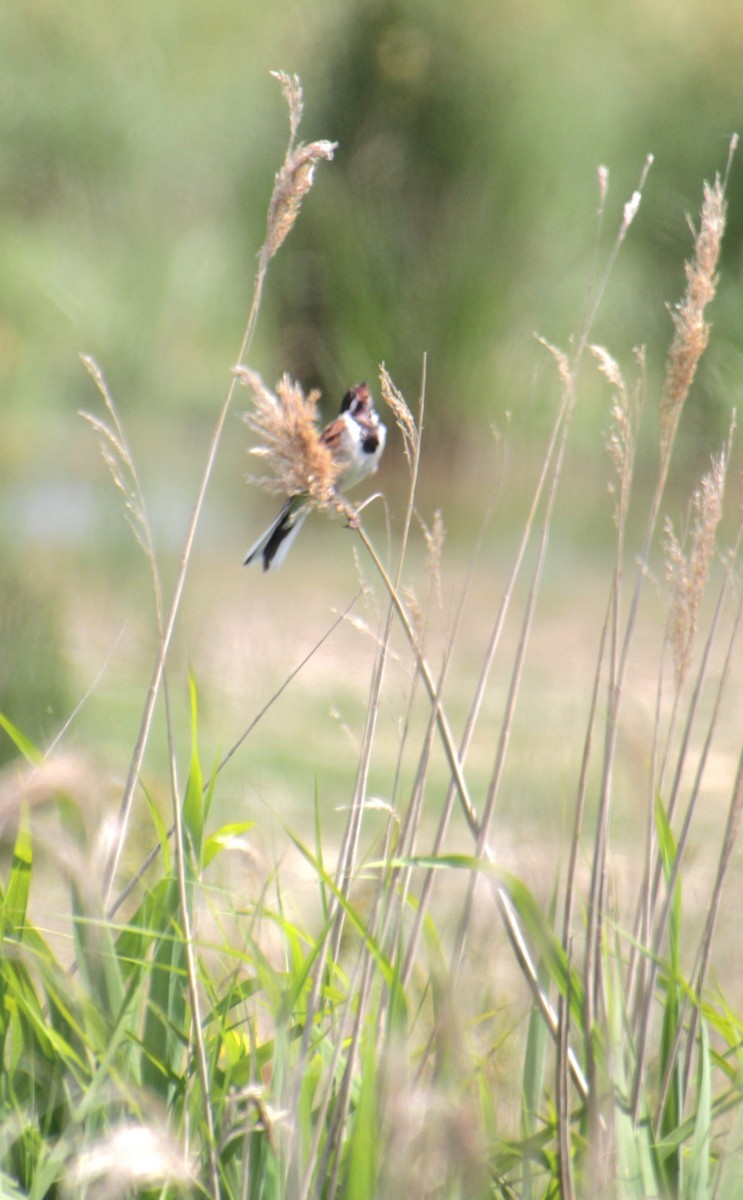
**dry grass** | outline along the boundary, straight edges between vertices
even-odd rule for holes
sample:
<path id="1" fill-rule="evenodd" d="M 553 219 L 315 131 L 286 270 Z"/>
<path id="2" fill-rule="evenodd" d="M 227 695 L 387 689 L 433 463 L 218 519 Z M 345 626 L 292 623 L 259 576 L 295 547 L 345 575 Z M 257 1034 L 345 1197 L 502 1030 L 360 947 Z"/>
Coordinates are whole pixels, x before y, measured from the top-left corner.
<path id="1" fill-rule="evenodd" d="M 320 162 L 332 160 L 337 144 L 326 140 L 296 145 L 296 137 L 303 114 L 303 96 L 299 78 L 283 72 L 272 72 L 279 82 L 289 109 L 290 129 L 290 138 L 285 160 L 276 177 L 267 215 L 267 230 L 262 255 L 266 262 L 274 257 L 291 231 L 299 215 L 303 201 L 313 185 L 316 168 Z"/>
<path id="2" fill-rule="evenodd" d="M 665 523 L 666 575 L 671 591 L 670 631 L 669 637 L 673 653 L 676 688 L 680 690 L 685 682 L 691 662 L 692 651 L 698 629 L 699 611 L 708 581 L 712 562 L 716 549 L 716 533 L 722 517 L 726 477 L 732 446 L 733 426 L 726 449 L 713 459 L 711 468 L 691 497 L 691 528 L 689 536 L 690 546 L 686 554 L 675 533 L 671 517 L 667 518 Z"/>
<path id="3" fill-rule="evenodd" d="M 59 758 L 1 790 L 4 807 L 17 810 L 17 832 L 3 905 L 2 1018 L 13 1100 L 10 1169 L 41 1196 L 44 1183 L 126 1190 L 193 1178 L 213 1200 L 264 1194 L 373 1200 L 380 1194 L 536 1195 L 612 1197 L 619 1181 L 636 1180 L 648 1195 L 687 1193 L 699 1200 L 724 1184 L 726 1109 L 743 1110 L 738 1073 L 740 1023 L 706 981 L 743 799 L 743 754 L 727 784 L 703 929 L 685 926 L 681 896 L 694 877 L 688 860 L 711 752 L 723 725 L 743 605 L 728 606 L 737 554 L 727 558 L 713 603 L 708 598 L 732 441 L 694 494 L 688 552 L 666 525 L 677 687 L 666 697 L 663 652 L 641 641 L 646 590 L 679 421 L 706 340 L 725 208 L 724 184 L 705 189 L 701 221 L 675 326 L 661 411 L 661 444 L 642 546 L 630 545 L 627 523 L 634 471 L 645 372 L 632 387 L 608 349 L 591 348 L 612 393 L 609 450 L 615 475 L 614 536 L 600 604 L 589 605 L 569 577 L 574 637 L 596 636 L 579 680 L 560 624 L 550 628 L 555 654 L 583 697 L 580 731 L 556 775 L 538 713 L 549 710 L 540 616 L 584 359 L 612 265 L 638 211 L 649 162 L 628 205 L 569 353 L 544 342 L 558 368 L 553 418 L 510 560 L 497 584 L 490 567 L 467 570 L 449 595 L 443 518 L 419 522 L 430 581 L 421 594 L 409 583 L 426 390 L 425 363 L 417 419 L 383 367 L 382 389 L 403 438 L 409 478 L 396 559 L 388 568 L 360 519 L 353 523 L 367 604 L 377 583 L 381 600 L 353 632 L 340 615 L 330 625 L 364 641 L 358 672 L 346 654 L 332 664 L 349 697 L 368 678 L 357 721 L 338 720 L 319 768 L 305 718 L 319 709 L 315 679 L 288 721 L 279 710 L 278 782 L 314 806 L 311 837 L 288 828 L 275 792 L 261 798 L 303 865 L 315 903 L 290 914 L 282 861 L 272 872 L 252 846 L 258 835 L 235 812 L 267 751 L 266 717 L 312 658 L 307 653 L 203 772 L 197 686 L 189 680 L 188 753 L 180 753 L 166 679 L 204 498 L 235 386 L 245 382 L 254 395 L 250 423 L 270 472 L 266 486 L 325 507 L 333 502 L 335 475 L 318 435 L 316 400 L 284 377 L 273 394 L 244 364 L 270 261 L 290 231 L 319 161 L 333 156 L 331 143 L 296 146 L 303 99 L 297 79 L 280 75 L 291 122 L 288 152 L 275 184 L 239 362 L 215 424 L 167 615 L 157 606 L 157 653 L 99 896 L 93 869 L 82 885 L 70 853 L 72 975 L 63 973 L 28 915 L 32 846 L 27 799 L 46 796 Z M 132 918 L 116 927 L 109 906 L 160 694 L 164 705 L 172 827 L 150 806 L 158 837 L 153 881 L 130 900 L 141 873 L 126 885 Z M 240 594 L 243 670 L 254 676 L 285 637 L 286 615 L 305 634 L 310 604 L 291 586 L 280 611 L 265 583 L 248 621 Z M 110 420 L 92 422 L 128 507 L 140 504 L 133 463 L 102 377 L 94 371 Z M 520 738 L 539 799 L 533 808 L 539 889 L 525 884 L 525 770 L 513 765 Z M 212 873 L 218 856 L 235 853 L 241 861 L 234 892 Z M 322 817 L 331 789 L 318 771 L 336 770 L 338 820 L 329 836 Z M 286 758 L 299 741 L 315 766 L 287 784 Z M 542 812 L 560 796 L 569 837 L 550 836 Z M 627 796 L 642 815 L 623 846 L 615 829 Z M 639 734 L 631 723 L 647 698 L 647 679 L 655 681 L 654 705 Z M 519 989 L 526 1033 L 515 1037 L 511 1003 Z M 504 1094 L 520 1118 L 504 1132 L 499 1120 Z M 160 1112 L 169 1136 L 152 1138 L 152 1111 Z M 457 676 L 460 636 L 474 652 Z M 81 842 L 67 795 L 59 811 Z M 228 816 L 212 833 L 218 796 Z M 599 176 L 602 220 L 609 178 Z"/>
<path id="4" fill-rule="evenodd" d="M 667 363 L 665 393 L 660 406 L 661 424 L 661 451 L 664 459 L 670 455 L 682 412 L 696 373 L 699 362 L 708 344 L 710 327 L 705 318 L 705 311 L 714 298 L 717 288 L 717 269 L 726 219 L 725 187 L 718 174 L 713 185 L 705 183 L 699 230 L 695 237 L 693 257 L 686 263 L 687 290 L 683 298 L 672 311 L 675 332 Z"/>
<path id="5" fill-rule="evenodd" d="M 304 495 L 318 508 L 327 508 L 335 499 L 335 490 L 338 468 L 328 447 L 321 441 L 318 414 L 319 391 L 313 390 L 306 397 L 301 386 L 284 375 L 277 385 L 275 395 L 267 388 L 258 374 L 245 367 L 238 367 L 235 373 L 240 382 L 251 390 L 253 405 L 244 418 L 249 428 L 260 440 L 260 444 L 251 448 L 250 453 L 264 460 L 270 472 L 268 476 L 251 477 L 251 481 L 272 492 L 289 497 Z"/>

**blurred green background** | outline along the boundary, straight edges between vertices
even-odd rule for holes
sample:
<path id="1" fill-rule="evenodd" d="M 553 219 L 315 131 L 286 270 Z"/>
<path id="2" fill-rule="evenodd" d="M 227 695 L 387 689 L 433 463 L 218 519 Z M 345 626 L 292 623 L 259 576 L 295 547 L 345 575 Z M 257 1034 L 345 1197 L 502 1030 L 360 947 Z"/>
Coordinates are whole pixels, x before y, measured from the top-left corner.
<path id="1" fill-rule="evenodd" d="M 596 250 L 597 167 L 609 167 L 610 191 L 598 262 L 603 263 L 648 152 L 656 155 L 639 214 L 624 247 L 592 337 L 625 362 L 636 344 L 647 343 L 651 397 L 658 386 L 672 329 L 665 305 L 680 298 L 691 240 L 685 216 L 698 214 L 703 180 L 724 169 L 730 136 L 742 123 L 743 20 L 733 0 L 458 0 L 376 0 L 370 3 L 204 0 L 5 0 L 0 9 L 0 442 L 1 613 L 0 706 L 39 738 L 56 728 L 82 690 L 75 661 L 89 653 L 88 682 L 148 590 L 144 569 L 132 570 L 131 540 L 89 431 L 75 414 L 100 405 L 77 354 L 93 354 L 108 378 L 132 442 L 159 541 L 166 554 L 179 550 L 211 427 L 237 354 L 273 179 L 286 143 L 286 110 L 271 68 L 297 72 L 305 85 L 306 110 L 301 137 L 338 140 L 336 160 L 322 168 L 296 228 L 273 264 L 251 363 L 271 382 L 286 369 L 323 390 L 330 414 L 348 383 L 374 376 L 382 359 L 414 407 L 424 351 L 428 353 L 426 484 L 441 504 L 475 510 L 495 480 L 477 454 L 491 424 L 511 423 L 537 446 L 555 399 L 554 371 L 534 342 L 534 330 L 563 346 L 580 325 Z M 721 287 L 713 309 L 714 337 L 684 422 L 685 454 L 696 470 L 718 446 L 742 390 L 743 170 L 733 168 Z M 229 423 L 200 543 L 205 557 L 236 565 L 267 509 L 244 488 L 246 432 L 235 417 Z M 588 387 L 577 436 L 594 444 L 608 423 L 606 392 Z M 95 657 L 90 649 L 102 606 L 107 624 Z M 66 617 L 72 607 L 79 627 L 72 637 Z M 391 448 L 388 481 L 401 460 Z"/>

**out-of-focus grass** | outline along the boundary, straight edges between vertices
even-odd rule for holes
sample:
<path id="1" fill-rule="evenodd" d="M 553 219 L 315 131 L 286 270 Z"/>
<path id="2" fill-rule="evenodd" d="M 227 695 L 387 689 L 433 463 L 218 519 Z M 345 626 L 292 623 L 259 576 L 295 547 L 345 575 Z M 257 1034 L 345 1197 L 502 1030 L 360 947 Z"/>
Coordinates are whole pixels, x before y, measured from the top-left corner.
<path id="1" fill-rule="evenodd" d="M 0 547 L 41 575 L 37 562 L 53 562 L 59 598 L 85 561 L 105 569 L 116 592 L 128 569 L 125 531 L 112 499 L 101 499 L 97 451 L 75 416 L 93 395 L 77 353 L 90 352 L 101 362 L 125 420 L 144 482 L 159 545 L 179 547 L 194 495 L 197 459 L 236 351 L 285 114 L 268 68 L 297 70 L 307 82 L 306 135 L 338 138 L 340 146 L 275 267 L 251 357 L 270 381 L 287 369 L 324 390 L 325 416 L 333 415 L 343 389 L 385 360 L 409 397 L 416 393 L 423 351 L 429 351 L 427 439 L 431 455 L 420 493 L 445 508 L 452 538 L 467 538 L 494 489 L 501 514 L 519 522 L 518 495 L 500 484 L 507 467 L 483 442 L 491 422 L 520 441 L 539 440 L 550 417 L 549 372 L 531 337 L 534 329 L 560 343 L 573 327 L 591 275 L 597 164 L 611 168 L 607 221 L 612 227 L 649 150 L 658 157 L 596 332 L 618 351 L 647 340 L 650 387 L 662 369 L 669 328 L 662 304 L 681 293 L 686 213 L 696 206 L 698 180 L 720 162 L 722 138 L 736 122 L 740 29 L 700 0 L 686 0 L 670 15 L 664 5 L 549 6 L 467 1 L 456 9 L 415 0 L 265 6 L 224 0 L 207 8 L 193 0 L 167 7 L 82 0 L 74 7 L 10 2 L 0 12 L 0 389 L 2 400 Z M 683 426 L 691 477 L 721 440 L 720 412 L 740 396 L 739 310 L 741 226 L 735 173 L 730 186 L 730 220 L 713 340 Z M 236 420 L 228 424 L 202 536 L 215 544 L 228 527 L 223 553 L 231 562 L 255 527 L 244 486 L 244 433 Z M 593 446 L 607 422 L 600 391 L 585 385 L 576 419 L 576 445 Z M 603 530 L 576 493 L 572 529 L 575 542 L 600 543 Z M 401 460 L 392 444 L 380 483 L 391 499 Z"/>
<path id="2" fill-rule="evenodd" d="M 338 138 L 340 150 L 277 269 L 254 355 L 268 376 L 286 367 L 333 395 L 385 358 L 410 395 L 423 350 L 430 351 L 429 411 L 449 436 L 453 422 L 524 406 L 523 382 L 533 374 L 532 329 L 563 342 L 586 292 L 598 163 L 609 165 L 611 220 L 631 194 L 646 152 L 658 156 L 643 215 L 619 265 L 602 322 L 621 325 L 627 345 L 646 339 L 662 356 L 667 336 L 662 304 L 680 292 L 686 211 L 694 211 L 698 178 L 709 175 L 737 118 L 740 30 L 724 13 L 695 0 L 676 5 L 611 3 L 591 9 L 558 0 L 550 6 L 468 1 L 456 8 L 414 0 L 265 6 L 224 0 L 206 9 L 195 0 L 167 7 L 81 0 L 74 12 L 55 5 L 6 4 L 0 17 L 1 108 L 0 249 L 0 387 L 23 434 L 19 468 L 30 461 L 25 439 L 38 413 L 62 413 L 65 426 L 87 388 L 75 360 L 80 348 L 100 358 L 123 405 L 144 420 L 153 407 L 208 407 L 218 395 L 239 334 L 239 318 L 250 284 L 283 114 L 267 72 L 278 65 L 301 73 L 308 87 L 307 134 Z M 712 445 L 717 386 L 739 393 L 735 295 L 739 283 L 741 231 L 734 181 L 716 344 L 701 382 L 699 435 Z"/>
<path id="3" fill-rule="evenodd" d="M 552 439 L 543 446 L 540 381 L 493 446 L 487 413 L 472 439 L 445 436 L 456 422 L 441 419 L 428 490 L 416 491 L 420 431 L 407 425 L 407 469 L 391 453 L 380 478 L 400 559 L 397 585 L 372 548 L 386 544 L 382 507 L 367 509 L 352 534 L 314 519 L 284 571 L 266 577 L 239 564 L 261 517 L 255 499 L 234 503 L 239 467 L 234 438 L 220 460 L 221 484 L 188 515 L 205 443 L 163 403 L 132 425 L 136 441 L 157 427 L 157 444 L 131 453 L 106 386 L 97 379 L 105 416 L 95 427 L 143 544 L 155 602 L 147 602 L 147 567 L 121 542 L 122 523 L 88 502 L 91 536 L 85 550 L 55 544 L 60 628 L 74 685 L 90 694 L 65 735 L 64 751 L 4 773 L 1 800 L 13 853 L 2 896 L 5 1055 L 11 1068 L 8 1151 L 2 1169 L 39 1197 L 58 1179 L 83 1187 L 107 1120 L 131 1112 L 132 1133 L 149 1134 L 148 1096 L 175 1138 L 156 1178 L 184 1181 L 195 1169 L 177 1139 L 202 1152 L 200 1177 L 211 1196 L 287 1190 L 371 1197 L 388 1176 L 401 1195 L 418 1173 L 408 1158 L 417 1111 L 439 1153 L 432 1188 L 461 1178 L 464 1193 L 535 1194 L 534 1169 L 542 1169 L 549 1194 L 610 1194 L 611 1177 L 648 1180 L 643 1194 L 699 1194 L 694 1183 L 718 1171 L 728 1107 L 741 1104 L 735 1072 L 737 969 L 715 955 L 726 998 L 709 990 L 713 925 L 720 898 L 740 804 L 739 733 L 734 695 L 706 720 L 721 663 L 700 666 L 704 714 L 690 683 L 671 697 L 665 660 L 662 514 L 670 450 L 701 346 L 704 306 L 713 294 L 725 204 L 720 181 L 705 193 L 702 228 L 688 272 L 690 320 L 673 343 L 687 370 L 671 372 L 660 406 L 665 432 L 645 535 L 626 521 L 630 501 L 646 508 L 645 488 L 633 489 L 635 407 L 614 370 L 615 402 L 592 413 L 565 459 L 574 394 L 585 404 L 592 306 L 569 353 L 550 358 Z M 70 885 L 68 935 L 74 982 L 28 920 L 39 902 L 60 913 L 57 891 L 29 892 L 38 842 Z M 454 494 L 459 533 L 432 574 L 399 532 L 415 506 L 430 524 L 429 499 L 445 507 Z M 681 726 L 688 716 L 695 742 L 708 730 L 723 770 L 694 780 Z M 322 643 L 331 617 L 359 588 L 352 547 L 374 580 L 348 622 Z M 57 444 L 55 470 L 98 495 L 102 485 L 87 450 L 72 465 Z M 707 558 L 693 576 L 703 588 L 709 564 L 722 598 L 730 581 L 714 560 L 715 522 L 703 527 Z M 142 898 L 137 912 L 127 885 L 124 928 L 103 918 L 124 877 Z M 319 648 L 247 739 L 250 723 L 314 644 Z M 161 854 L 144 890 L 134 869 L 158 830 Z M 658 765 L 666 733 L 684 785 L 678 792 Z M 378 44 L 379 65 L 399 64 L 399 28 Z M 608 474 L 603 435 L 587 443 L 587 433 L 612 419 L 616 437 Z M 582 534 L 594 529 L 606 551 L 593 569 Z M 526 1008 L 526 986 L 533 1001 L 526 1044 L 512 1034 Z M 408 65 L 421 72 L 420 41 L 408 32 Z M 295 133 L 299 91 L 282 79 Z M 204 490 L 223 427 L 220 416 L 204 468 Z M 242 348 L 260 304 L 265 252 Z M 240 746 L 211 791 L 207 781 L 232 748 Z M 117 829 L 98 816 L 121 796 Z M 436 819 L 458 797 L 461 807 L 446 829 Z M 692 591 L 682 573 L 677 597 L 691 613 Z M 229 850 L 228 878 L 213 873 L 214 858 Z M 677 486 L 687 496 L 698 478 L 682 469 Z M 120 1153 L 108 1175 L 141 1165 Z M 619 501 L 606 495 L 615 468 L 622 483 Z M 417 1086 L 398 1087 L 393 1058 Z M 596 466 L 582 471 L 582 444 L 590 444 Z M 76 534 L 75 508 L 54 512 Z M 718 643 L 737 629 L 726 611 Z M 494 368 L 493 379 L 508 393 L 508 372 Z M 408 500 L 394 480 L 409 468 Z M 468 554 L 483 535 L 468 584 Z M 567 477 L 567 503 L 551 503 Z M 657 1094 L 657 1069 L 672 1085 Z M 163 619 L 160 595 L 174 598 Z"/>
<path id="4" fill-rule="evenodd" d="M 668 337 L 662 302 L 678 295 L 688 235 L 683 218 L 735 120 L 739 29 L 707 6 L 688 0 L 670 14 L 661 5 L 544 6 L 415 3 L 254 5 L 102 5 L 82 0 L 72 22 L 63 7 L 7 5 L 0 16 L 1 175 L 0 180 L 0 377 L 6 422 L 0 451 L 2 539 L 17 549 L 57 607 L 47 657 L 33 670 L 45 688 L 66 673 L 69 709 L 112 658 L 69 734 L 107 749 L 132 745 L 143 665 L 152 653 L 152 633 L 131 616 L 148 600 L 146 573 L 102 476 L 96 446 L 74 414 L 93 400 L 77 351 L 99 357 L 127 423 L 164 563 L 182 544 L 207 428 L 234 356 L 284 116 L 269 67 L 297 68 L 308 84 L 307 134 L 338 137 L 340 145 L 275 268 L 253 355 L 269 379 L 287 367 L 323 387 L 329 417 L 344 386 L 386 360 L 410 397 L 415 394 L 423 350 L 430 351 L 426 439 L 434 446 L 421 482 L 422 505 L 442 505 L 453 543 L 468 546 L 495 492 L 497 522 L 477 577 L 483 589 L 467 627 L 476 630 L 522 517 L 528 474 L 509 457 L 512 442 L 540 438 L 549 407 L 543 357 L 530 338 L 534 328 L 559 341 L 573 327 L 590 277 L 596 167 L 609 164 L 611 220 L 631 193 L 647 151 L 657 154 L 640 213 L 618 263 L 596 337 L 609 331 L 614 351 L 648 340 L 651 382 L 661 369 Z M 330 606 L 343 604 L 356 584 L 342 534 L 308 527 L 290 572 L 304 581 L 299 599 L 286 575 L 270 580 L 242 572 L 239 559 L 265 512 L 244 486 L 244 431 L 235 419 L 228 428 L 201 532 L 189 602 L 204 636 L 176 648 L 205 688 L 204 720 L 230 712 L 235 735 L 324 629 Z M 283 730 L 298 718 L 285 698 L 267 718 L 260 777 L 234 781 L 239 804 L 284 780 L 308 781 L 305 746 L 341 795 L 349 787 L 338 753 L 363 699 L 363 674 L 349 693 L 323 689 L 321 673 L 333 642 L 303 673 L 315 696 L 316 726 L 296 741 L 297 762 L 287 762 Z M 586 384 L 578 410 L 573 466 L 565 481 L 565 523 L 553 570 L 575 574 L 575 608 L 561 614 L 565 645 L 594 626 L 590 555 L 609 529 L 609 508 L 583 502 L 589 486 L 579 452 L 608 425 L 605 397 Z M 717 405 L 734 402 L 743 376 L 736 347 L 741 233 L 735 174 L 715 336 L 687 414 L 689 479 L 719 440 Z M 571 727 L 573 666 L 544 664 L 530 708 L 543 745 L 554 735 L 557 758 Z M 513 733 L 520 773 L 512 804 L 529 810 L 529 729 Z M 401 458 L 393 440 L 378 480 L 394 508 Z M 266 610 L 276 624 L 257 657 L 248 635 Z M 473 773 L 490 770 L 488 746 L 473 750 Z M 456 670 L 468 673 L 466 643 L 454 670 L 450 702 L 456 714 Z M 224 662 L 204 661 L 204 646 L 228 644 Z M 491 421 L 502 431 L 501 447 L 487 445 Z"/>

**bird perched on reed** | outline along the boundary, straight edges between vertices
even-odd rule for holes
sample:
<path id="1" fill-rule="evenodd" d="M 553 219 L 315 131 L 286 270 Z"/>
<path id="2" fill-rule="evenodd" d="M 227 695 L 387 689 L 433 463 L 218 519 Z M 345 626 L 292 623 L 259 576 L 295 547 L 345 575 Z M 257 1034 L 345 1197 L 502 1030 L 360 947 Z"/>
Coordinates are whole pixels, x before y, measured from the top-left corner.
<path id="1" fill-rule="evenodd" d="M 316 436 L 319 446 L 328 456 L 333 476 L 332 488 L 336 495 L 355 485 L 376 470 L 385 447 L 386 429 L 375 410 L 373 398 L 366 383 L 361 382 L 344 394 L 339 415 Z M 245 565 L 261 560 L 264 571 L 280 566 L 288 552 L 312 506 L 312 496 L 307 489 L 289 495 L 276 519 L 249 550 L 244 560 Z"/>

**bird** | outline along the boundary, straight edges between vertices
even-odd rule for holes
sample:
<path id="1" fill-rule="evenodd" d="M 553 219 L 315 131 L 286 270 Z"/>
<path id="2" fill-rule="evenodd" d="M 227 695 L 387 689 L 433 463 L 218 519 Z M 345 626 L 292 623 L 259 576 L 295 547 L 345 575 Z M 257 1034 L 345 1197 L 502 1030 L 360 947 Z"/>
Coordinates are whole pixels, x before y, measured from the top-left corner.
<path id="1" fill-rule="evenodd" d="M 385 447 L 387 429 L 376 412 L 372 395 L 366 383 L 362 382 L 348 389 L 342 400 L 339 416 L 325 427 L 320 435 L 320 441 L 330 451 L 338 471 L 335 487 L 338 492 L 345 491 L 376 471 Z M 307 493 L 299 493 L 288 498 L 274 521 L 249 550 L 244 560 L 243 566 L 261 560 L 264 572 L 282 564 L 310 509 Z"/>

